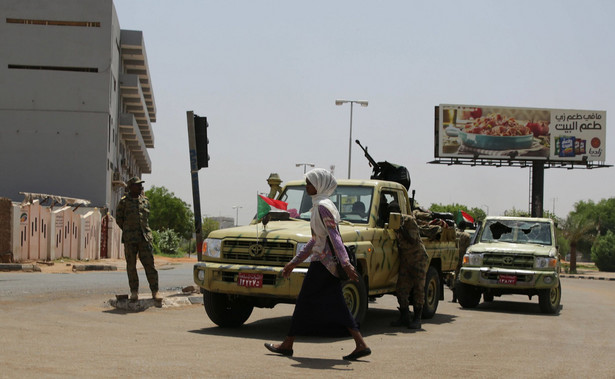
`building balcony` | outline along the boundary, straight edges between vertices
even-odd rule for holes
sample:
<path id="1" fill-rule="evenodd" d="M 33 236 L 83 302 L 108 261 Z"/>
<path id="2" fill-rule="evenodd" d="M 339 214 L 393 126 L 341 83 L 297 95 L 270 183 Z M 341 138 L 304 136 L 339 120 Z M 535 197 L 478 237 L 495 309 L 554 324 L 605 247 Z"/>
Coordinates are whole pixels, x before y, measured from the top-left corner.
<path id="1" fill-rule="evenodd" d="M 147 174 L 151 173 L 151 161 L 148 153 L 146 144 L 140 130 L 140 127 L 135 116 L 129 113 L 124 113 L 120 115 L 120 121 L 119 126 L 122 140 L 123 140 L 132 157 L 134 157 L 141 170 L 141 172 Z"/>
<path id="2" fill-rule="evenodd" d="M 146 52 L 143 37 L 142 31 L 121 30 L 120 35 L 121 53 L 121 57 L 124 73 L 138 75 L 146 105 L 148 116 L 151 122 L 156 122 L 156 106 L 150 76 Z"/>
<path id="3" fill-rule="evenodd" d="M 146 147 L 150 148 L 154 148 L 154 137 L 148 111 L 145 102 L 144 96 L 139 77 L 133 74 L 121 74 L 119 79 L 120 87 L 121 108 L 126 112 L 134 115 L 145 143 Z"/>

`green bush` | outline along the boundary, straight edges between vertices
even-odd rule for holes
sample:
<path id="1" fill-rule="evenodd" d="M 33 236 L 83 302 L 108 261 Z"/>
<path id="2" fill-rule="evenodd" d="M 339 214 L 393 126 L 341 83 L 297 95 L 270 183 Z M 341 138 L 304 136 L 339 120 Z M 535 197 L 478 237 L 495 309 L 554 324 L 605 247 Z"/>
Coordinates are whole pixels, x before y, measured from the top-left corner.
<path id="1" fill-rule="evenodd" d="M 591 254 L 592 260 L 600 271 L 611 272 L 615 272 L 615 235 L 609 230 L 605 235 L 597 237 L 591 249 Z"/>
<path id="2" fill-rule="evenodd" d="M 167 230 L 157 231 L 153 231 L 153 239 L 154 251 L 158 254 L 173 255 L 177 254 L 179 249 L 180 243 L 180 237 L 174 230 L 168 229 Z"/>

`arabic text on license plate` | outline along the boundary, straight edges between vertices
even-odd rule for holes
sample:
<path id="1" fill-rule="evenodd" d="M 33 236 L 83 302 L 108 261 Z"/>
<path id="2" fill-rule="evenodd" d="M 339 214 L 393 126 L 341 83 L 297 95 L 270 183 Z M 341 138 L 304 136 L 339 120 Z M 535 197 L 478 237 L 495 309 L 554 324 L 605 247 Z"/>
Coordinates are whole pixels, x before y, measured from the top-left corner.
<path id="1" fill-rule="evenodd" d="M 499 278 L 498 283 L 503 284 L 508 284 L 515 285 L 517 281 L 517 276 L 513 275 L 500 275 Z"/>
<path id="2" fill-rule="evenodd" d="M 257 273 L 238 273 L 238 285 L 240 286 L 249 287 L 262 288 L 263 280 L 263 274 Z"/>

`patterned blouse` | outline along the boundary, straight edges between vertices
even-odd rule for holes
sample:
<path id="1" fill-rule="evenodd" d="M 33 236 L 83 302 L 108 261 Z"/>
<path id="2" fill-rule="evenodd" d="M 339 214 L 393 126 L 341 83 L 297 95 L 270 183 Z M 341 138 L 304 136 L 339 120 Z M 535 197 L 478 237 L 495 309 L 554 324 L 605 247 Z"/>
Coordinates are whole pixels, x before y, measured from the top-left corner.
<path id="1" fill-rule="evenodd" d="M 326 239 L 327 236 L 322 236 L 316 235 L 312 229 L 312 238 L 296 256 L 290 262 L 294 264 L 298 264 L 310 257 L 310 261 L 320 261 L 328 270 L 331 274 L 337 277 L 337 267 L 328 243 L 325 243 L 323 251 L 319 252 L 313 250 L 316 240 Z M 351 265 L 340 235 L 334 218 L 330 211 L 324 206 L 320 205 L 318 208 L 319 213 L 326 227 L 329 239 L 330 239 L 340 261 L 343 267 Z"/>

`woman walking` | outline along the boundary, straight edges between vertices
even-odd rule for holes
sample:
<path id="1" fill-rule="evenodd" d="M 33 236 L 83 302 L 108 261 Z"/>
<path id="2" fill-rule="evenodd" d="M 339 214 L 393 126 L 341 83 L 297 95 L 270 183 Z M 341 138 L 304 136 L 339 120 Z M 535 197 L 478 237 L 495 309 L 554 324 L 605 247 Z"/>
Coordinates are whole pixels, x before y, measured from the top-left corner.
<path id="1" fill-rule="evenodd" d="M 346 305 L 342 292 L 340 280 L 337 275 L 335 255 L 339 258 L 342 265 L 349 278 L 354 281 L 358 281 L 358 274 L 350 262 L 337 227 L 340 220 L 340 215 L 335 205 L 329 198 L 337 187 L 337 181 L 330 172 L 324 169 L 313 169 L 306 174 L 306 192 L 312 197 L 311 222 L 312 238 L 300 252 L 284 267 L 282 274 L 284 278 L 288 278 L 295 267 L 310 256 L 311 262 L 296 303 L 291 322 L 290 330 L 282 343 L 277 345 L 265 343 L 265 347 L 272 352 L 287 356 L 293 356 L 293 345 L 296 335 L 317 331 L 322 332 L 341 328 L 345 328 L 352 335 L 356 346 L 352 353 L 342 358 L 346 360 L 355 360 L 370 355 L 371 351 L 364 341 L 357 324 Z M 331 251 L 331 245 L 335 251 Z"/>

